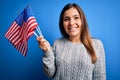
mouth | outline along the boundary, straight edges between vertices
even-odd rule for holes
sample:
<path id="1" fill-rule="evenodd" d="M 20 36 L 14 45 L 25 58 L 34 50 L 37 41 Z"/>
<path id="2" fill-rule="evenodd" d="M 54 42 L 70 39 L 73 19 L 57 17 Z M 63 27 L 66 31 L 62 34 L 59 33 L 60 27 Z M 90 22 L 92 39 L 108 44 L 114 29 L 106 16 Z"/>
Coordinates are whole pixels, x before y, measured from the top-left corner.
<path id="1" fill-rule="evenodd" d="M 78 27 L 68 27 L 68 30 L 71 31 L 75 31 Z"/>

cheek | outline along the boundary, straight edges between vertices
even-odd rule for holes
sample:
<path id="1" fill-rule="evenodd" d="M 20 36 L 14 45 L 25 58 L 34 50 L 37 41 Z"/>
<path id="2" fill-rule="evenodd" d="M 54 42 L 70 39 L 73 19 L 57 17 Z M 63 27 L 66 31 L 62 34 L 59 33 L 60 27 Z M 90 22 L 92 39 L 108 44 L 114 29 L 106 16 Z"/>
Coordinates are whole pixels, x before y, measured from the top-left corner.
<path id="1" fill-rule="evenodd" d="M 80 20 L 77 24 L 81 30 L 82 27 L 82 24 Z"/>
<path id="2" fill-rule="evenodd" d="M 77 20 L 77 24 L 81 27 L 82 23 L 80 19 L 78 22 Z"/>
<path id="3" fill-rule="evenodd" d="M 66 22 L 63 22 L 63 26 L 65 30 L 66 29 L 68 25 Z"/>

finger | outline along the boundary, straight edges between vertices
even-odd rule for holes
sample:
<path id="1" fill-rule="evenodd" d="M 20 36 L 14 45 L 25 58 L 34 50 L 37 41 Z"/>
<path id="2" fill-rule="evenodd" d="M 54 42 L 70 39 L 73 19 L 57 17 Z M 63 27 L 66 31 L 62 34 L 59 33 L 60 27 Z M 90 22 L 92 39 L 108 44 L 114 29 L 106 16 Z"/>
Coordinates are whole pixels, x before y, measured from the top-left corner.
<path id="1" fill-rule="evenodd" d="M 38 40 L 36 41 L 41 41 L 42 38 L 43 40 L 43 36 L 40 36 L 36 38 Z"/>
<path id="2" fill-rule="evenodd" d="M 39 45 L 44 46 L 46 45 L 46 41 L 41 41 L 40 40 Z"/>
<path id="3" fill-rule="evenodd" d="M 42 44 L 47 43 L 47 39 L 46 41 L 43 37 L 39 42 L 39 44 Z"/>

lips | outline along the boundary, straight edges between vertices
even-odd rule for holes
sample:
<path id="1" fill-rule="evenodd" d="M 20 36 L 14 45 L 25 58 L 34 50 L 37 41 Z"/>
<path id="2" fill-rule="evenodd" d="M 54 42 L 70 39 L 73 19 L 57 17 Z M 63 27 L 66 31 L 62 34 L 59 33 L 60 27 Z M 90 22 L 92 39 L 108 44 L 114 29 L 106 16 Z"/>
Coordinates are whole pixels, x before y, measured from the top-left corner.
<path id="1" fill-rule="evenodd" d="M 78 28 L 76 27 L 68 27 L 68 30 L 73 32 L 74 31 Z"/>

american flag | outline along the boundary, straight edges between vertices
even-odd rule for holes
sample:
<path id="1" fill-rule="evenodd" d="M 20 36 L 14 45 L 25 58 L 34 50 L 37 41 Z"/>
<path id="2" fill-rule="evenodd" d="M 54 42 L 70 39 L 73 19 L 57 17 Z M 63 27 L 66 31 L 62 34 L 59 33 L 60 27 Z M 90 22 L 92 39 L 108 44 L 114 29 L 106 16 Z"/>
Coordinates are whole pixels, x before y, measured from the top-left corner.
<path id="1" fill-rule="evenodd" d="M 30 6 L 27 6 L 17 17 L 8 30 L 5 35 L 5 36 L 16 49 L 24 56 L 26 56 L 28 48 L 28 39 L 31 38 L 29 37 L 33 35 L 34 31 L 38 25 L 38 23 L 37 23 L 32 11 Z"/>

